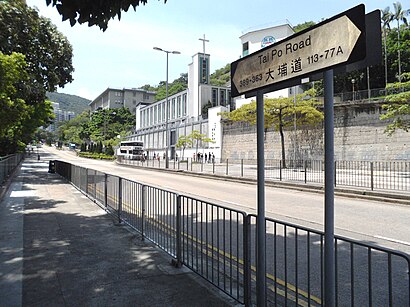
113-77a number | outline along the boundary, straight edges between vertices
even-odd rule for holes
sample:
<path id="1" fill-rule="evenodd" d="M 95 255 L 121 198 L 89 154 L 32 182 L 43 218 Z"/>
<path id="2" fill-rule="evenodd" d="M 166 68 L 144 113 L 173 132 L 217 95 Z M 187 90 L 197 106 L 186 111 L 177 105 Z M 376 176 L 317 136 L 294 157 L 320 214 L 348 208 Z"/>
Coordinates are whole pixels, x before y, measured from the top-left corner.
<path id="1" fill-rule="evenodd" d="M 316 53 L 308 57 L 307 58 L 308 64 L 316 63 L 317 62 L 321 59 L 326 59 L 331 58 L 338 55 L 343 54 L 343 50 L 341 46 L 336 47 L 332 48 L 331 48 L 324 50 L 325 51 L 321 54 Z"/>

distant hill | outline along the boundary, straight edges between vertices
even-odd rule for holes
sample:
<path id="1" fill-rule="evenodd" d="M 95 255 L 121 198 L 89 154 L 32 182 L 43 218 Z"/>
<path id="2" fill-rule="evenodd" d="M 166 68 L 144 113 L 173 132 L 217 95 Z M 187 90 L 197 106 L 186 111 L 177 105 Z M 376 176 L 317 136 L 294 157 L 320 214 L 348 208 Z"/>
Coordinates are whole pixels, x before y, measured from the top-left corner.
<path id="1" fill-rule="evenodd" d="M 222 86 L 230 86 L 230 63 L 228 63 L 225 67 L 218 69 L 215 72 L 210 75 L 210 81 L 211 85 Z"/>
<path id="2" fill-rule="evenodd" d="M 71 111 L 75 113 L 77 115 L 88 109 L 90 109 L 89 108 L 88 104 L 92 101 L 75 95 L 53 92 L 47 92 L 47 96 L 50 101 L 54 102 L 59 103 L 60 107 L 60 109 L 67 111 Z"/>

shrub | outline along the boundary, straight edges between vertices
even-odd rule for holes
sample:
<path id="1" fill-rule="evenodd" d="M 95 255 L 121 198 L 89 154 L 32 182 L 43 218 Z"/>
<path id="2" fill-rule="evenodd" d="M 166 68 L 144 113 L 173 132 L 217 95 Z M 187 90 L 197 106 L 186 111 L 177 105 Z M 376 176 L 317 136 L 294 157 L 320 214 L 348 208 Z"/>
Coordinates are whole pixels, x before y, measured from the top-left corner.
<path id="1" fill-rule="evenodd" d="M 111 155 L 109 155 L 101 153 L 97 153 L 83 152 L 79 152 L 78 154 L 80 157 L 96 159 L 105 160 L 114 160 L 115 158 L 115 156 Z"/>

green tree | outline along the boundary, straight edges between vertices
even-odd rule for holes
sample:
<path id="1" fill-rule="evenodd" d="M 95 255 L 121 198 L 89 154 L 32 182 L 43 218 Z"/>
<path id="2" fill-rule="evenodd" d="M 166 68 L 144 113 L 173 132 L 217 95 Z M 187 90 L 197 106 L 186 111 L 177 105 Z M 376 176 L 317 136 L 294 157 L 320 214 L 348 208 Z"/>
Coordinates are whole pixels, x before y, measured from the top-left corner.
<path id="1" fill-rule="evenodd" d="M 210 83 L 211 85 L 220 86 L 224 86 L 228 83 L 230 82 L 230 63 L 228 63 L 225 67 L 218 69 L 213 73 L 210 76 Z"/>
<path id="2" fill-rule="evenodd" d="M 188 78 L 187 73 L 183 73 L 182 75 L 181 73 L 179 78 L 174 80 L 173 82 L 168 84 L 168 97 L 184 90 L 187 89 L 188 85 Z M 166 98 L 166 83 L 165 81 L 161 81 L 157 88 L 153 88 L 148 85 L 145 85 L 145 88 L 149 88 L 153 91 L 157 93 L 155 98 L 157 102 L 158 101 L 159 101 Z"/>
<path id="3" fill-rule="evenodd" d="M 283 167 L 286 167 L 285 141 L 284 134 L 284 129 L 293 126 L 296 119 L 296 123 L 298 126 L 309 125 L 315 125 L 323 120 L 323 113 L 316 107 L 320 104 L 315 98 L 315 91 L 312 89 L 304 93 L 297 95 L 295 102 L 293 97 L 285 98 L 273 98 L 264 100 L 264 121 L 265 135 L 268 128 L 273 127 L 275 131 L 279 131 L 281 142 L 281 151 Z M 222 112 L 221 116 L 226 119 L 239 122 L 246 122 L 255 125 L 257 120 L 256 115 L 256 101 L 252 101 L 251 103 L 244 105 L 240 108 L 231 112 Z"/>
<path id="4" fill-rule="evenodd" d="M 192 144 L 195 143 L 196 153 L 197 156 L 199 144 L 202 143 L 214 143 L 214 141 L 210 138 L 206 137 L 206 135 L 205 134 L 201 134 L 198 130 L 193 130 L 192 133 L 187 136 L 191 141 L 192 139 Z"/>
<path id="5" fill-rule="evenodd" d="M 57 86 L 63 87 L 67 83 L 72 81 L 72 74 L 73 70 L 72 61 L 72 47 L 68 41 L 48 19 L 40 16 L 36 10 L 29 7 L 21 0 L 0 2 L 0 51 L 6 54 L 17 52 L 24 54 L 27 64 L 27 70 L 29 74 L 29 81 L 19 90 L 25 90 L 27 96 L 27 102 L 31 104 L 42 103 L 45 99 L 46 91 L 52 92 L 56 90 Z"/>
<path id="6" fill-rule="evenodd" d="M 93 142 L 98 144 L 102 142 L 104 147 L 117 144 L 119 139 L 117 137 L 118 135 L 125 136 L 131 133 L 135 126 L 135 116 L 131 114 L 129 110 L 125 108 L 121 108 L 117 109 L 101 109 L 91 114 L 87 110 L 71 120 L 66 122 L 59 127 L 58 131 L 59 139 L 65 142 L 71 142 L 76 144 L 80 144 L 83 142 L 89 143 Z"/>
<path id="7" fill-rule="evenodd" d="M 382 21 L 382 31 L 384 46 L 384 56 L 385 76 L 385 84 L 389 83 L 388 82 L 387 78 L 388 78 L 387 54 L 387 33 L 389 32 L 390 28 L 390 23 L 393 19 L 393 15 L 390 11 L 390 7 L 386 7 L 382 12 L 381 23 Z"/>
<path id="8" fill-rule="evenodd" d="M 26 65 L 24 58 L 24 55 L 17 53 L 13 53 L 10 55 L 5 55 L 0 51 L 0 106 L 1 104 L 0 113 L 0 138 L 8 135 L 10 129 L 23 118 L 28 117 L 28 109 L 23 98 L 19 95 L 18 88 L 18 84 L 28 79 L 28 76 L 25 69 Z"/>
<path id="9" fill-rule="evenodd" d="M 21 64 L 19 74 L 23 77 L 12 85 L 16 91 L 11 97 L 3 92 L 3 98 L 7 97 L 14 101 L 14 106 L 19 108 L 19 116 L 14 117 L 14 122 L 12 128 L 8 130 L 7 135 L 0 139 L 0 143 L 5 144 L 2 150 L 12 151 L 17 149 L 17 145 L 22 146 L 33 138 L 34 134 L 38 127 L 48 125 L 53 116 L 51 102 L 45 100 L 47 91 L 54 91 L 58 86 L 62 86 L 72 80 L 71 75 L 73 68 L 71 63 L 72 55 L 72 49 L 67 40 L 48 19 L 39 16 L 37 11 L 28 7 L 24 0 L 0 1 L 0 52 L 5 55 L 12 55 L 16 53 L 24 54 L 25 68 L 24 78 Z M 10 119 L 13 113 L 9 113 Z"/>
<path id="10" fill-rule="evenodd" d="M 192 146 L 193 142 L 191 138 L 189 136 L 181 135 L 181 137 L 180 135 L 176 144 L 177 149 L 178 148 L 182 148 L 182 161 L 184 158 L 184 152 L 187 146 Z"/>
<path id="11" fill-rule="evenodd" d="M 389 95 L 385 99 L 386 104 L 381 107 L 387 112 L 379 117 L 383 120 L 392 120 L 392 123 L 388 124 L 384 132 L 391 136 L 397 130 L 401 129 L 407 132 L 410 132 L 410 91 Z"/>
<path id="12" fill-rule="evenodd" d="M 294 27 L 293 28 L 294 32 L 297 33 L 311 27 L 315 25 L 316 23 L 312 21 L 309 21 L 299 24 Z"/>
<path id="13" fill-rule="evenodd" d="M 81 144 L 82 142 L 88 143 L 91 141 L 88 126 L 89 126 L 90 116 L 88 111 L 85 111 L 69 121 L 64 122 L 58 127 L 57 132 L 58 139 L 64 142 L 69 143 Z"/>
<path id="14" fill-rule="evenodd" d="M 408 25 L 406 17 L 408 15 L 409 11 L 410 10 L 403 10 L 402 6 L 400 2 L 395 2 L 393 4 L 395 12 L 394 11 L 393 17 L 397 22 L 397 31 L 398 29 L 397 36 L 397 42 L 398 62 L 398 74 L 399 82 L 401 82 L 401 69 L 400 42 L 400 22 L 403 22 L 406 26 Z"/>
<path id="15" fill-rule="evenodd" d="M 56 7 L 60 15 L 62 15 L 63 21 L 69 20 L 72 27 L 78 22 L 79 24 L 86 23 L 90 26 L 96 25 L 104 31 L 106 30 L 110 19 L 114 19 L 117 15 L 120 21 L 122 11 L 127 12 L 132 5 L 135 12 L 137 6 L 146 4 L 149 0 L 105 0 L 101 1 L 89 0 L 74 1 L 70 0 L 46 0 L 47 5 L 51 4 Z M 165 4 L 167 0 L 164 1 Z"/>

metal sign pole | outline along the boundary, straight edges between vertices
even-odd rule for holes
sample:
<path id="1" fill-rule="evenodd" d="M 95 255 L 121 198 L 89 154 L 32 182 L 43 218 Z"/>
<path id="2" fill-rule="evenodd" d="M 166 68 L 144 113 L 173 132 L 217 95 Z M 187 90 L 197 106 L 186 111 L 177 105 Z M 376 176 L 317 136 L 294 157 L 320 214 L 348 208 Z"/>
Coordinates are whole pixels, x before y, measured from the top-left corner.
<path id="1" fill-rule="evenodd" d="M 266 234 L 265 213 L 265 176 L 264 171 L 265 167 L 264 154 L 264 109 L 263 92 L 258 90 L 256 98 L 257 110 L 257 189 L 258 201 L 257 216 L 257 278 L 256 276 L 257 286 L 256 290 L 257 294 L 257 306 L 266 306 L 266 253 L 265 238 Z"/>
<path id="2" fill-rule="evenodd" d="M 335 307 L 335 270 L 334 247 L 334 165 L 334 119 L 333 96 L 334 92 L 333 83 L 333 70 L 329 70 L 324 73 L 324 111 L 325 129 L 324 133 L 325 137 L 325 214 L 324 229 L 325 227 L 324 252 L 324 283 L 325 287 L 324 295 L 326 307 Z"/>

